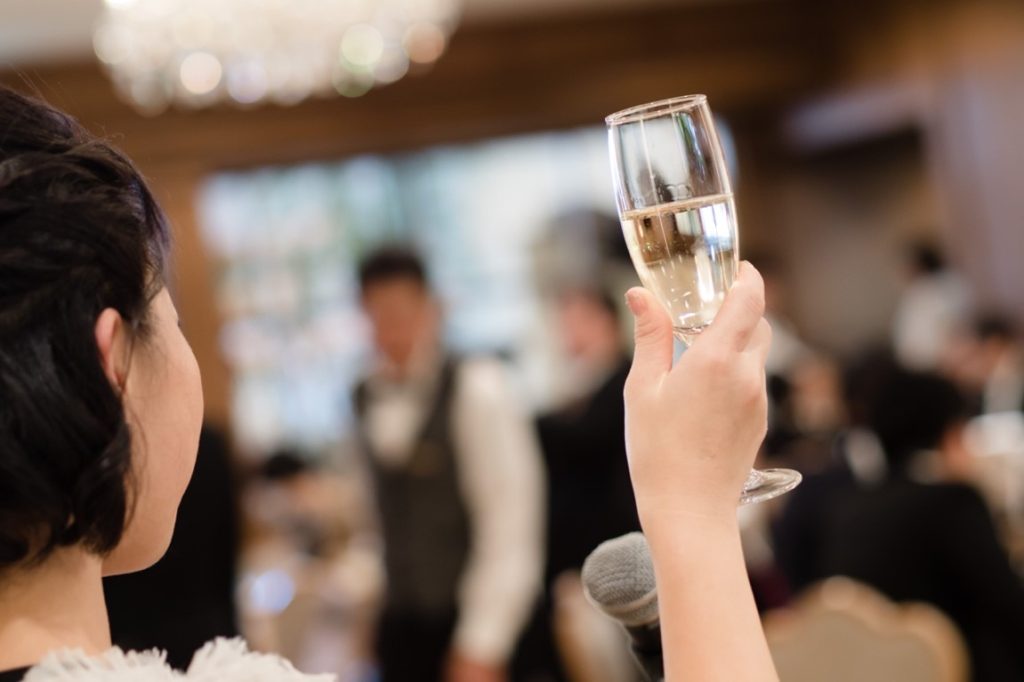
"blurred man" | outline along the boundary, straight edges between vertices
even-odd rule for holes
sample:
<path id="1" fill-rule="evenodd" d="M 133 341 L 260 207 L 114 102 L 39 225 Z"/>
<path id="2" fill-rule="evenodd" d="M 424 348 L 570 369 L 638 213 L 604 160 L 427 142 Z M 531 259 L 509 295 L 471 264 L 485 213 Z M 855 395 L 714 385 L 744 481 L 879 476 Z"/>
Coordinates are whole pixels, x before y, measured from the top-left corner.
<path id="1" fill-rule="evenodd" d="M 502 367 L 493 361 L 458 359 L 441 347 L 439 307 L 429 288 L 421 260 L 408 251 L 392 248 L 375 252 L 362 263 L 359 273 L 363 307 L 372 327 L 378 358 L 368 377 L 356 388 L 354 400 L 368 467 L 372 475 L 385 550 L 386 598 L 378 629 L 377 647 L 383 682 L 499 682 L 507 679 L 506 664 L 538 594 L 543 550 L 543 477 L 535 439 L 525 411 L 508 386 Z"/>
<path id="2" fill-rule="evenodd" d="M 904 366 L 919 370 L 934 370 L 943 358 L 955 333 L 965 324 L 969 313 L 970 297 L 968 289 L 961 277 L 949 269 L 938 250 L 927 243 L 919 243 L 909 247 L 907 255 L 908 282 L 899 300 L 893 326 L 893 340 L 896 357 Z"/>
<path id="3" fill-rule="evenodd" d="M 1016 329 L 1011 319 L 997 314 L 988 314 L 977 319 L 965 341 L 951 354 L 949 370 L 967 389 L 977 396 L 977 409 L 984 414 L 1024 411 L 1024 352 Z"/>

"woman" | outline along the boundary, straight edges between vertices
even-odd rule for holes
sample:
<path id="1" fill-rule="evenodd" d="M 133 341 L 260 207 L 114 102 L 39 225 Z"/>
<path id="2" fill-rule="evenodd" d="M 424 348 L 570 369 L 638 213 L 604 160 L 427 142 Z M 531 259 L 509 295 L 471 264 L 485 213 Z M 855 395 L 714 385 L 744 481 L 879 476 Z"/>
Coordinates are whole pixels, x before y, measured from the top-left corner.
<path id="1" fill-rule="evenodd" d="M 58 110 L 0 88 L 0 672 L 0 682 L 174 679 L 157 655 L 126 655 L 111 646 L 100 577 L 144 568 L 159 560 L 171 536 L 177 507 L 194 465 L 202 413 L 200 377 L 164 283 L 169 230 L 147 187 L 129 161 Z M 769 333 L 761 317 L 764 297 L 757 274 L 746 265 L 716 322 L 673 369 L 670 322 L 655 300 L 642 290 L 631 291 L 628 301 L 637 317 L 637 352 L 627 388 L 630 463 L 641 519 L 650 540 L 659 579 L 669 680 L 774 679 L 744 571 L 735 519 L 736 498 L 765 428 L 763 365 Z M 222 642 L 203 648 L 190 667 L 188 679 L 267 681 L 308 680 L 278 658 L 248 654 L 240 643 Z"/>
<path id="2" fill-rule="evenodd" d="M 0 672 L 0 680 L 45 679 L 65 671 L 59 679 L 107 679 L 101 671 L 128 666 L 137 671 L 131 679 L 165 679 L 170 672 L 154 655 L 129 661 L 112 651 L 101 581 L 102 576 L 139 570 L 154 564 L 168 547 L 178 504 L 193 470 L 203 410 L 200 377 L 196 361 L 178 326 L 178 318 L 164 282 L 169 233 L 159 208 L 133 165 L 109 145 L 88 135 L 70 118 L 48 106 L 0 88 Z M 195 677 L 217 678 L 217 666 L 235 665 L 251 679 L 262 669 L 273 680 L 305 679 L 279 660 L 244 653 L 239 644 L 212 646 L 195 666 Z M 26 676 L 26 667 L 43 662 Z"/>

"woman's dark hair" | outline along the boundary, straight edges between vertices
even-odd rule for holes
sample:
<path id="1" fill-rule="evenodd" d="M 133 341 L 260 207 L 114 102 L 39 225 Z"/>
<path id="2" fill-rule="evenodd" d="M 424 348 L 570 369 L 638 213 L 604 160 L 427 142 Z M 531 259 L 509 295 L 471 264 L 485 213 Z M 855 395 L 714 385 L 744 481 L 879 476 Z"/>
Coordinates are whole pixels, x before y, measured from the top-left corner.
<path id="1" fill-rule="evenodd" d="M 425 288 L 428 284 L 425 266 L 419 255 L 410 249 L 400 246 L 383 246 L 369 253 L 359 264 L 358 273 L 360 289 L 365 292 L 368 287 L 374 284 L 399 279 L 404 279 L 412 281 Z"/>
<path id="2" fill-rule="evenodd" d="M 145 340 L 150 299 L 162 288 L 169 237 L 166 221 L 133 163 L 107 143 L 90 135 L 71 117 L 39 101 L 0 86 L 0 569 L 45 559 L 56 547 L 79 545 L 103 555 L 119 544 L 129 513 L 131 439 L 121 399 L 103 371 L 94 331 L 97 318 L 106 307 L 118 311 L 136 340 Z"/>

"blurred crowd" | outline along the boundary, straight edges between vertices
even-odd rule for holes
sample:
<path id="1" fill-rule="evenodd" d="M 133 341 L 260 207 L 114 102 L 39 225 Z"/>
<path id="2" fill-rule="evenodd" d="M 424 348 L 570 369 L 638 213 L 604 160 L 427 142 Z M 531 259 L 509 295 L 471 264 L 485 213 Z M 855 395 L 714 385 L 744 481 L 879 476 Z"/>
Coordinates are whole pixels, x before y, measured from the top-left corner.
<path id="1" fill-rule="evenodd" d="M 387 247 L 370 254 L 359 269 L 361 300 L 376 347 L 353 394 L 356 452 L 346 460 L 313 459 L 300 452 L 278 451 L 246 471 L 229 473 L 225 442 L 209 428 L 168 558 L 148 573 L 108 581 L 114 632 L 132 632 L 131 647 L 170 646 L 170 661 L 185 662 L 196 644 L 175 641 L 175 623 L 204 622 L 199 640 L 241 629 L 256 647 L 280 651 L 307 671 L 337 671 L 343 680 L 479 682 L 597 682 L 637 679 L 621 633 L 586 602 L 578 574 L 586 555 L 604 540 L 639 529 L 624 451 L 622 392 L 631 354 L 617 289 L 600 278 L 562 283 L 549 295 L 562 346 L 561 393 L 553 410 L 531 415 L 507 363 L 498 358 L 464 357 L 444 347 L 440 309 L 423 262 L 410 249 Z M 974 304 L 968 283 L 945 263 L 939 249 L 921 242 L 906 250 L 906 278 L 889 341 L 849 357 L 834 357 L 803 337 L 788 313 L 785 261 L 768 256 L 753 258 L 764 276 L 774 345 L 768 361 L 769 431 L 757 466 L 795 468 L 805 476 L 801 486 L 781 499 L 740 509 L 747 561 L 759 606 L 765 613 L 792 605 L 807 590 L 833 575 L 849 576 L 895 601 L 928 602 L 949 617 L 965 644 L 974 680 L 1024 680 L 1024 585 L 1019 576 L 1024 546 L 1024 348 L 1012 318 Z M 165 617 L 139 623 L 139 594 L 166 596 Z M 194 596 L 160 589 L 161 581 L 197 567 Z"/>
<path id="2" fill-rule="evenodd" d="M 1024 657 L 1017 642 L 1024 629 L 1024 586 L 1018 572 L 1022 558 L 1019 479 L 1024 443 L 1020 438 L 1024 400 L 1024 354 L 1011 318 L 973 305 L 969 284 L 947 265 L 936 247 L 921 243 L 907 248 L 905 282 L 892 324 L 891 342 L 840 361 L 801 341 L 786 322 L 779 298 L 769 297 L 770 316 L 775 317 L 778 343 L 768 368 L 772 414 L 761 466 L 790 465 L 804 473 L 803 485 L 773 506 L 746 509 L 748 556 L 762 608 L 778 608 L 829 576 L 848 576 L 899 602 L 923 602 L 939 608 L 955 625 L 965 644 L 973 680 L 1010 680 L 1024 677 Z M 766 266 L 770 290 L 782 286 L 777 270 Z"/>

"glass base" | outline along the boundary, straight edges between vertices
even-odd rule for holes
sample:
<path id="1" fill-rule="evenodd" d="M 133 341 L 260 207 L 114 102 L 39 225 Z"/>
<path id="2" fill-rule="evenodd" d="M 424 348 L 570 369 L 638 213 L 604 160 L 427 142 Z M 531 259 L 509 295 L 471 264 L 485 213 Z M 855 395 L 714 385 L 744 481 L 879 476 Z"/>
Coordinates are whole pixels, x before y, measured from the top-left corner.
<path id="1" fill-rule="evenodd" d="M 802 476 L 798 471 L 787 469 L 770 469 L 760 470 L 752 469 L 745 484 L 740 500 L 741 505 L 759 503 L 782 495 L 792 490 L 799 485 L 802 480 Z"/>

